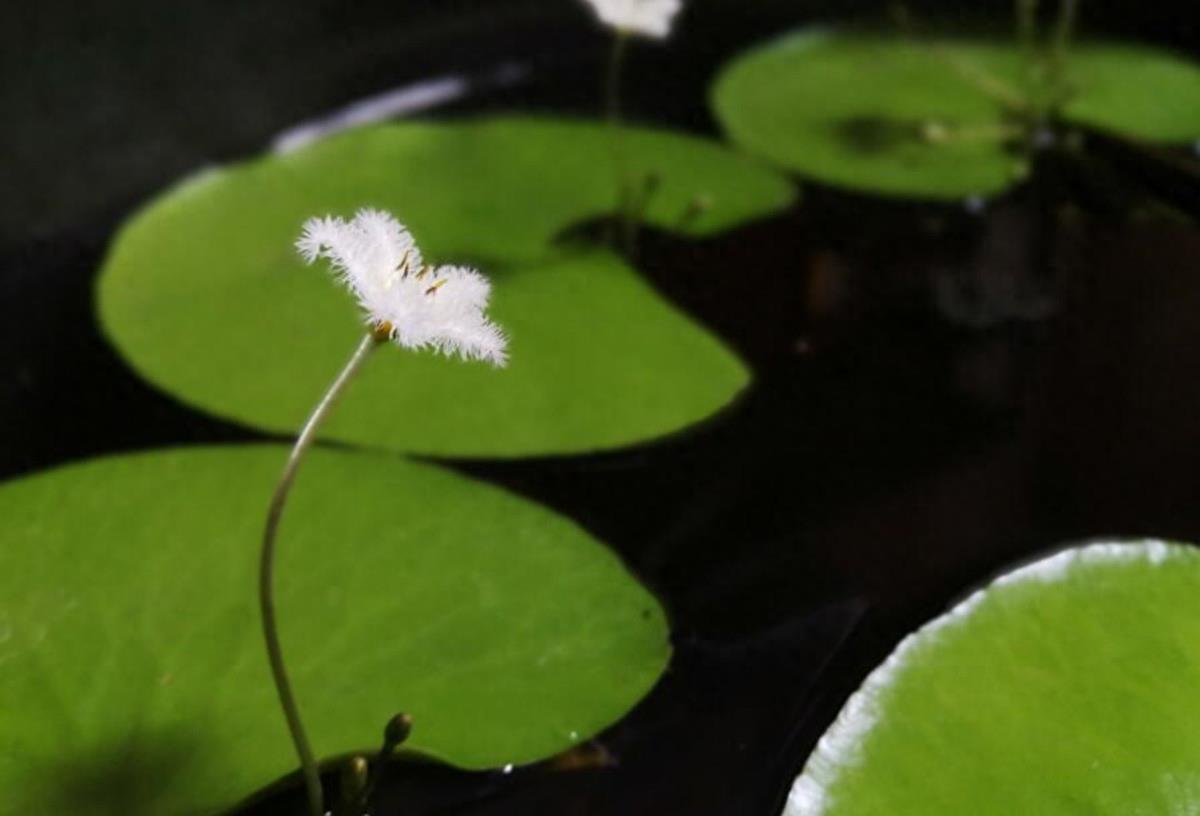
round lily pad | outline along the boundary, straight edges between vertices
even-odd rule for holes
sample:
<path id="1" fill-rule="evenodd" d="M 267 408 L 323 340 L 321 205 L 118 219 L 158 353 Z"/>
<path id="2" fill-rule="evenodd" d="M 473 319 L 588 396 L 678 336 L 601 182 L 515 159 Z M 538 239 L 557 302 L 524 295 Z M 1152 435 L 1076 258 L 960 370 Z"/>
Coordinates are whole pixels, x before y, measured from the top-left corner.
<path id="1" fill-rule="evenodd" d="M 750 151 L 821 182 L 874 193 L 941 199 L 999 192 L 1023 178 L 1027 169 L 1011 114 L 1030 90 L 1022 51 L 1012 42 L 966 40 L 916 41 L 906 37 L 810 29 L 756 47 L 726 67 L 713 87 L 712 100 L 717 116 L 732 139 Z M 1068 98 L 1062 110 L 1066 119 L 1100 126 L 1134 137 L 1170 142 L 1200 138 L 1200 67 L 1160 50 L 1126 44 L 1085 42 L 1071 46 L 1066 55 Z"/>
<path id="2" fill-rule="evenodd" d="M 722 343 L 659 296 L 610 251 L 563 248 L 552 239 L 571 224 L 612 210 L 616 199 L 611 133 L 599 125 L 548 120 L 500 119 L 454 124 L 406 124 L 353 131 L 293 153 L 273 156 L 193 178 L 148 207 L 121 230 L 101 273 L 98 305 L 105 330 L 133 366 L 149 380 L 193 406 L 249 425 L 292 433 L 352 349 L 362 329 L 359 312 L 321 269 L 306 268 L 291 247 L 306 217 L 329 213 L 348 216 L 364 205 L 390 210 L 411 229 L 432 262 L 476 262 L 494 283 L 494 319 L 511 335 L 510 368 L 500 371 L 386 348 L 351 391 L 327 431 L 330 438 L 424 454 L 492 457 L 571 453 L 626 445 L 669 433 L 713 415 L 747 385 L 750 372 Z M 660 178 L 645 215 L 657 225 L 702 235 L 772 212 L 792 200 L 792 186 L 785 180 L 707 141 L 633 128 L 622 145 L 633 167 L 653 168 Z M 709 205 L 688 213 L 698 195 Z"/>
<path id="3" fill-rule="evenodd" d="M 902 38 L 817 30 L 793 34 L 752 50 L 725 68 L 713 87 L 712 98 L 716 114 L 732 140 L 778 164 L 825 183 L 876 193 L 936 198 L 953 198 L 1000 191 L 1024 176 L 1025 162 L 1021 155 L 1005 150 L 998 132 L 1005 108 L 950 64 L 961 61 L 1008 79 L 1015 76 L 1019 61 L 1016 52 L 999 45 L 953 43 L 941 44 L 939 52 Z M 948 135 L 940 142 L 928 137 L 939 131 Z"/>
<path id="4" fill-rule="evenodd" d="M 0 584 L 0 786 L 4 791 L 0 813 L 200 814 L 220 812 L 298 765 L 274 693 L 263 647 L 255 593 L 258 546 L 266 503 L 288 450 L 281 446 L 187 448 L 101 459 L 10 482 L 0 488 L 0 534 L 6 558 Z M 377 748 L 385 722 L 399 710 L 414 715 L 410 746 L 469 769 L 529 762 L 565 749 L 615 721 L 646 693 L 664 668 L 670 651 L 663 611 L 611 553 L 568 520 L 497 489 L 436 468 L 381 454 L 316 450 L 303 466 L 282 527 L 276 587 L 282 641 L 314 749 L 324 757 Z"/>
<path id="5" fill-rule="evenodd" d="M 790 793 L 785 816 L 824 816 L 874 814 L 934 816 L 969 813 L 984 816 L 1095 814 L 1102 816 L 1188 813 L 1200 798 L 1200 624 L 1200 551 L 1189 546 L 1144 540 L 1136 543 L 1101 543 L 1065 551 L 1005 575 L 906 639 L 850 700 L 817 747 Z"/>

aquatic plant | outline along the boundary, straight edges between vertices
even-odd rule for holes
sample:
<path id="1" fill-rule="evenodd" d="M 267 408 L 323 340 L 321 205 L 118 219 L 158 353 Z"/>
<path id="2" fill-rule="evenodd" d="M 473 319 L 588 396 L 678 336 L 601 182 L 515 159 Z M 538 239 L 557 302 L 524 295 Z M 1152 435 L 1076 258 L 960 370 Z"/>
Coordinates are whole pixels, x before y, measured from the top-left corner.
<path id="1" fill-rule="evenodd" d="M 448 457 L 520 457 L 618 449 L 681 430 L 715 415 L 750 382 L 750 369 L 719 338 L 656 291 L 629 261 L 604 248 L 563 240 L 575 227 L 611 213 L 616 187 L 609 160 L 610 136 L 603 122 L 509 115 L 445 123 L 408 122 L 355 129 L 285 154 L 269 154 L 183 180 L 133 216 L 119 232 L 98 279 L 98 312 L 106 335 L 140 375 L 190 406 L 270 433 L 289 434 L 304 421 L 312 398 L 343 363 L 339 349 L 354 342 L 360 330 L 320 276 L 297 274 L 302 259 L 282 250 L 308 215 L 335 206 L 348 213 L 362 202 L 404 213 L 428 264 L 464 259 L 486 263 L 493 287 L 492 313 L 513 335 L 513 360 L 499 377 L 487 366 L 444 362 L 424 354 L 379 354 L 322 432 L 325 439 L 401 452 Z M 638 214 L 643 223 L 683 240 L 700 240 L 781 211 L 795 200 L 795 185 L 780 174 L 713 141 L 659 129 L 625 127 L 626 154 L 635 172 L 656 171 L 660 180 L 654 199 Z M 713 204 L 697 217 L 687 217 L 696 192 L 707 193 Z"/>
<path id="2" fill-rule="evenodd" d="M 289 449 L 277 443 L 199 445 L 101 457 L 6 482 L 0 489 L 0 532 L 8 568 L 0 577 L 4 638 L 0 643 L 4 744 L 0 757 L 3 814 L 58 812 L 171 816 L 228 812 L 260 790 L 291 785 L 298 764 L 273 689 L 255 596 L 263 510 Z M 481 769 L 533 763 L 586 740 L 624 715 L 655 683 L 670 654 L 664 611 L 608 548 L 561 514 L 477 480 L 391 454 L 315 445 L 307 452 L 280 527 L 277 598 L 280 639 L 318 761 L 378 750 L 382 727 L 401 709 L 417 723 L 406 748 L 455 767 Z M 77 736 L 64 746 L 59 732 L 69 726 Z M 380 364 L 392 350 L 383 346 L 371 362 Z"/>
<path id="3" fill-rule="evenodd" d="M 694 426 L 730 404 L 751 379 L 750 369 L 715 336 L 640 277 L 630 259 L 578 239 L 617 202 L 625 240 L 644 221 L 680 243 L 782 212 L 795 200 L 789 179 L 705 140 L 623 124 L 619 96 L 624 50 L 633 37 L 665 38 L 680 7 L 674 0 L 592 2 L 599 19 L 615 30 L 605 123 L 512 117 L 363 128 L 296 151 L 197 174 L 138 212 L 119 232 L 100 276 L 98 307 L 104 330 L 136 371 L 180 401 L 242 424 L 239 432 L 291 433 L 331 372 L 339 371 L 292 447 L 237 445 L 110 457 L 18 480 L 0 489 L 0 528 L 15 569 L 6 579 L 1 660 L 10 750 L 0 754 L 0 781 L 12 794 L 0 811 L 187 814 L 223 811 L 295 768 L 271 703 L 247 586 L 254 573 L 250 542 L 280 460 L 288 456 L 269 509 L 258 573 L 262 630 L 314 814 L 325 811 L 317 770 L 321 756 L 346 756 L 343 811 L 359 813 L 375 777 L 363 752 L 387 718 L 382 758 L 413 732 L 412 749 L 463 768 L 509 767 L 570 749 L 620 718 L 659 678 L 670 654 L 664 611 L 612 553 L 564 517 L 494 488 L 404 456 L 527 457 L 621 449 Z M 983 789 L 974 767 L 925 789 L 910 737 L 908 710 L 946 716 L 946 730 L 922 730 L 938 759 L 966 757 L 971 739 L 947 711 L 957 701 L 985 713 L 1056 691 L 1019 671 L 1048 646 L 1037 638 L 1070 620 L 1059 579 L 1100 572 L 1090 555 L 1024 574 L 916 637 L 849 705 L 846 721 L 815 755 L 795 790 L 798 803 L 887 799 L 890 812 L 928 812 L 933 797 Z M 1024 58 L 1003 50 L 993 71 L 988 47 L 908 37 L 914 75 L 952 83 L 946 115 L 876 107 L 867 112 L 775 109 L 780 119 L 806 114 L 858 153 L 916 156 L 889 184 L 902 195 L 930 151 L 946 158 L 946 177 L 966 187 L 1021 178 L 1036 141 L 1061 118 L 1101 123 L 1122 84 L 1115 68 L 1102 87 L 1075 84 L 1089 51 L 1066 48 L 1075 4 L 1068 2 L 1046 49 L 1030 23 Z M 1185 604 L 1186 553 L 1154 542 L 1119 560 L 1180 572 L 1115 579 L 1109 599 L 1075 593 L 1107 628 L 1086 634 L 1125 664 L 1173 654 L 1169 624 L 1144 633 L 1108 600 L 1155 593 L 1157 620 L 1170 603 Z M 931 670 L 910 710 L 898 678 L 959 625 L 974 626 L 961 650 L 988 664 L 998 695 L 955 686 L 956 671 Z M 423 243 L 383 209 L 307 220 L 295 247 L 309 265 L 324 259 L 362 308 L 365 337 L 319 275 L 304 275 L 287 242 L 309 212 L 349 211 L 363 201 L 402 210 Z M 1031 575 L 1056 586 L 1050 596 L 1029 595 L 1003 627 L 971 617 Z M 811 48 L 850 51 L 861 68 L 888 49 L 835 32 Z M 1130 122 L 1191 121 L 1158 99 Z M 1076 802 L 1084 788 L 1070 783 L 1030 793 Z M 1060 732 L 1074 728 L 1078 709 L 1048 707 Z M 1097 796 L 1133 812 L 1118 785 L 1097 787 Z M 837 70 L 812 75 L 831 98 L 842 88 Z M 1173 697 L 1165 672 L 1135 681 Z M 1001 161 L 977 172 L 975 149 Z M 491 281 L 469 267 L 442 264 L 456 258 L 488 269 Z M 348 363 L 339 359 L 353 332 L 360 337 Z M 317 437 L 356 448 L 321 450 Z M 814 166 L 837 169 L 814 149 Z"/>
<path id="4" fill-rule="evenodd" d="M 409 349 L 431 348 L 468 359 L 485 359 L 500 367 L 506 363 L 506 341 L 502 332 L 483 315 L 491 285 L 475 270 L 458 267 L 428 267 L 409 231 L 387 212 L 362 208 L 350 223 L 336 217 L 313 218 L 307 221 L 295 246 L 308 263 L 327 257 L 340 280 L 351 290 L 364 310 L 369 329 L 350 358 L 323 395 L 300 432 L 271 498 L 262 544 L 260 564 L 259 593 L 263 631 L 274 683 L 302 767 L 311 816 L 324 816 L 325 810 L 319 772 L 290 682 L 279 637 L 274 600 L 274 571 L 276 539 L 290 491 L 304 457 L 322 424 L 373 348 L 389 339 Z"/>
<path id="5" fill-rule="evenodd" d="M 879 194 L 928 199 L 956 199 L 997 194 L 1028 178 L 1035 156 L 1050 149 L 1067 158 L 1087 157 L 1090 137 L 1120 138 L 1130 145 L 1187 143 L 1200 136 L 1200 65 L 1150 46 L 1074 38 L 1077 2 L 1064 0 L 1050 32 L 1039 32 L 1034 25 L 1034 0 L 1017 0 L 1017 34 L 1011 40 L 932 36 L 905 22 L 899 34 L 820 27 L 793 33 L 752 49 L 725 66 L 710 90 L 713 109 L 729 137 L 744 148 L 816 181 Z"/>

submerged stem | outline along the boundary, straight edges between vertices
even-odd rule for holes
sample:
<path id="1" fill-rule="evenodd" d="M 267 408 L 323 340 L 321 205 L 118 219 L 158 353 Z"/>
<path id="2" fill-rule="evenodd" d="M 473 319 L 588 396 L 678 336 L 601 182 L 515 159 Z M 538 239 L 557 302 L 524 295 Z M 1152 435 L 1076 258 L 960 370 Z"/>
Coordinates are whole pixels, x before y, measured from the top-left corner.
<path id="1" fill-rule="evenodd" d="M 1026 129 L 1020 125 L 1004 122 L 962 126 L 947 125 L 933 121 L 922 124 L 918 130 L 921 139 L 930 144 L 975 143 L 995 142 L 993 143 L 1016 142 L 1026 135 Z"/>
<path id="2" fill-rule="evenodd" d="M 1020 51 L 1021 65 L 1020 82 L 1026 97 L 1032 101 L 1037 98 L 1039 52 L 1037 25 L 1038 0 L 1015 0 L 1016 33 Z"/>
<path id="3" fill-rule="evenodd" d="M 1021 113 L 1027 109 L 1028 101 L 1022 93 L 1001 78 L 976 63 L 969 57 L 943 45 L 935 39 L 927 36 L 918 26 L 904 5 L 896 7 L 896 21 L 903 33 L 918 44 L 924 47 L 929 55 L 944 65 L 960 79 L 991 99 L 1010 113 Z"/>
<path id="4" fill-rule="evenodd" d="M 287 499 L 304 455 L 311 446 L 320 425 L 328 415 L 339 397 L 378 341 L 372 334 L 367 334 L 315 408 L 298 436 L 277 484 L 269 506 L 262 543 L 259 577 L 259 594 L 262 625 L 269 662 L 279 699 L 303 772 L 311 816 L 324 816 L 323 794 L 318 769 L 304 729 L 288 676 L 278 633 L 274 602 L 273 577 L 277 533 Z"/>
<path id="5" fill-rule="evenodd" d="M 1052 42 L 1052 46 L 1056 54 L 1060 59 L 1064 56 L 1073 34 L 1078 14 L 1078 0 L 1060 0 L 1059 11 L 1054 30 Z"/>
<path id="6" fill-rule="evenodd" d="M 1057 107 L 1061 105 L 1068 93 L 1068 85 L 1066 67 L 1068 51 L 1075 30 L 1079 5 L 1078 0 L 1060 0 L 1059 10 L 1050 45 L 1051 114 L 1058 114 Z"/>

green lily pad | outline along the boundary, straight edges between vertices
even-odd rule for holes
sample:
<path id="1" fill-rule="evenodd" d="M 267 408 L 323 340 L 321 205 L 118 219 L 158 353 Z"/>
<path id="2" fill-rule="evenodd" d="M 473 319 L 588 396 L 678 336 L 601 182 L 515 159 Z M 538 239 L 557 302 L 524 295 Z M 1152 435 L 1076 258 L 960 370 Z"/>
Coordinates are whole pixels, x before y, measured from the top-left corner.
<path id="1" fill-rule="evenodd" d="M 275 696 L 262 646 L 255 594 L 257 549 L 266 503 L 287 451 L 283 446 L 262 445 L 183 449 L 95 460 L 8 483 L 0 489 L 0 531 L 6 566 L 0 579 L 0 784 L 4 791 L 0 813 L 202 814 L 220 811 L 297 767 Z M 389 455 L 317 450 L 303 467 L 281 532 L 277 588 L 282 640 L 314 748 L 324 757 L 377 748 L 385 721 L 400 709 L 415 716 L 411 746 L 469 769 L 529 762 L 565 749 L 615 721 L 646 693 L 666 666 L 669 648 L 663 611 L 611 553 L 568 520 L 492 487 Z"/>
<path id="2" fill-rule="evenodd" d="M 364 205 L 390 210 L 410 228 L 426 255 L 440 262 L 466 258 L 486 263 L 545 260 L 555 236 L 574 223 L 613 213 L 619 195 L 614 150 L 619 150 L 627 176 L 638 182 L 653 174 L 656 184 L 641 219 L 661 229 L 693 236 L 711 235 L 788 207 L 795 198 L 795 186 L 776 172 L 710 140 L 674 132 L 631 126 L 622 129 L 619 143 L 605 123 L 562 119 L 506 116 L 451 123 L 406 123 L 355 129 L 298 150 L 253 161 L 184 183 L 181 192 L 207 188 L 204 203 L 170 193 L 145 212 L 129 230 L 178 226 L 166 213 L 173 203 L 188 210 L 180 215 L 187 223 L 202 217 L 204 207 L 235 208 L 239 211 L 206 226 L 221 230 L 221 240 L 235 240 L 227 232 L 247 228 L 283 235 L 285 250 L 305 217 L 329 211 L 349 215 Z M 689 217 L 698 197 L 707 205 L 699 215 Z M 190 233 L 200 225 L 187 224 Z"/>
<path id="3" fill-rule="evenodd" d="M 925 46 L 904 39 L 818 30 L 793 34 L 752 50 L 725 68 L 713 87 L 712 100 L 716 114 L 733 142 L 778 164 L 825 183 L 877 193 L 937 198 L 954 198 L 1003 190 L 1026 173 L 1023 157 L 1003 150 L 992 132 L 1002 121 L 1004 108 L 956 70 L 948 68 L 948 61 L 969 60 L 971 65 L 1007 78 L 1015 76 L 1019 60 L 1015 52 L 1000 45 L 944 43 L 941 59 Z M 931 125 L 952 128 L 962 136 L 936 143 L 922 135 Z"/>
<path id="4" fill-rule="evenodd" d="M 1098 126 L 1136 138 L 1167 143 L 1191 142 L 1200 139 L 1200 68 L 1197 64 L 1158 49 L 1121 43 L 1097 44 L 1085 43 L 1071 49 L 1069 59 L 1070 83 L 1075 92 L 1064 108 L 1064 115 L 1073 120 Z"/>
<path id="5" fill-rule="evenodd" d="M 1011 816 L 1017 814 L 1122 816 L 1189 813 L 1200 797 L 1200 635 L 1200 551 L 1188 546 L 1149 541 L 1097 544 L 1069 550 L 1007 574 L 906 639 L 850 700 L 811 757 L 791 792 L 784 816 L 830 816 L 855 814 Z"/>
<path id="6" fill-rule="evenodd" d="M 821 182 L 874 193 L 943 199 L 999 192 L 1026 176 L 1027 162 L 1014 145 L 1010 107 L 1024 99 L 1026 68 L 1018 46 L 997 41 L 945 40 L 929 43 L 870 34 L 816 30 L 793 34 L 758 47 L 732 62 L 713 85 L 712 104 L 729 137 L 750 151 Z M 1130 136 L 1163 141 L 1183 141 L 1200 137 L 1200 67 L 1158 50 L 1121 44 L 1081 43 L 1068 51 L 1068 74 L 1072 95 L 1062 110 L 1067 119 L 1103 126 Z"/>
<path id="7" fill-rule="evenodd" d="M 569 453 L 622 446 L 669 433 L 712 415 L 745 387 L 750 373 L 729 349 L 665 301 L 611 252 L 557 248 L 552 239 L 571 224 L 611 210 L 616 197 L 609 132 L 602 126 L 549 120 L 500 119 L 449 125 L 409 124 L 356 130 L 306 149 L 204 174 L 180 186 L 139 214 L 120 233 L 99 279 L 99 309 L 107 334 L 142 375 L 189 404 L 247 424 L 282 432 L 294 431 L 362 332 L 359 313 L 322 270 L 305 267 L 291 247 L 306 216 L 351 213 L 361 205 L 388 209 L 409 224 L 428 258 L 437 262 L 477 260 L 494 282 L 494 318 L 511 334 L 511 367 L 503 371 L 387 350 L 352 390 L 327 433 L 331 438 L 429 455 L 508 456 Z M 772 212 L 792 200 L 791 183 L 701 139 L 634 129 L 624 146 L 633 166 L 655 167 L 662 179 L 646 213 L 650 222 L 702 235 Z M 696 218 L 680 220 L 697 193 L 713 204 Z"/>
<path id="8" fill-rule="evenodd" d="M 739 359 L 658 296 L 642 278 L 607 251 L 492 272 L 495 289 L 492 317 L 510 334 L 510 363 L 504 370 L 386 346 L 375 353 L 322 433 L 328 438 L 425 454 L 504 457 L 610 448 L 665 434 L 706 418 L 729 402 L 750 380 Z M 105 285 L 104 306 L 109 331 L 142 375 L 201 409 L 275 432 L 294 433 L 357 343 L 362 331 L 356 307 L 321 270 L 297 268 L 285 246 L 273 265 L 233 264 L 220 271 L 198 260 L 188 268 L 173 264 L 170 275 L 152 281 L 115 276 Z M 113 269 L 130 269 L 119 249 Z"/>

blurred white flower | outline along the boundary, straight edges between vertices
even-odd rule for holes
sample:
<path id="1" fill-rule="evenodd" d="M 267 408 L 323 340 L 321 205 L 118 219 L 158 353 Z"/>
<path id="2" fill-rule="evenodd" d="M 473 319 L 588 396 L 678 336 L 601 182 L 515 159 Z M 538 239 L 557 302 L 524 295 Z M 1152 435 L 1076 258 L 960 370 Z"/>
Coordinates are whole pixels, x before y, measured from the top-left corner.
<path id="1" fill-rule="evenodd" d="M 379 210 L 361 209 L 349 223 L 338 217 L 310 218 L 305 224 L 295 247 L 309 264 L 321 257 L 327 258 L 336 274 L 357 299 L 373 329 L 406 348 L 421 349 L 430 348 L 448 355 L 457 354 L 465 359 L 486 360 L 499 367 L 507 364 L 507 341 L 503 332 L 483 314 L 490 296 L 490 282 L 473 269 L 453 266 L 433 267 L 425 264 L 410 232 L 391 215 Z"/>
<path id="2" fill-rule="evenodd" d="M 681 0 L 585 0 L 593 8 L 602 22 L 623 33 L 638 34 L 660 39 L 668 36 L 674 18 L 681 8 Z"/>

